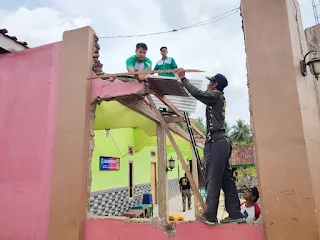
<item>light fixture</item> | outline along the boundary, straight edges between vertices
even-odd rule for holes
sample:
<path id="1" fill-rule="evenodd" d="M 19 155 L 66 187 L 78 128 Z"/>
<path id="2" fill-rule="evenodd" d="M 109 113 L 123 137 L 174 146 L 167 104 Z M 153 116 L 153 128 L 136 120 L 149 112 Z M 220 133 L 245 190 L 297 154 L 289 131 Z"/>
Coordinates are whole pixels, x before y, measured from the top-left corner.
<path id="1" fill-rule="evenodd" d="M 106 131 L 106 137 L 109 137 L 110 135 L 110 129 L 105 129 Z"/>
<path id="2" fill-rule="evenodd" d="M 171 155 L 171 158 L 167 161 L 169 161 L 169 167 L 167 167 L 167 172 L 170 171 L 172 171 L 175 167 L 175 161 L 172 157 Z"/>
<path id="3" fill-rule="evenodd" d="M 307 76 L 307 65 L 309 66 L 311 73 L 311 74 L 315 76 L 317 80 L 317 82 L 320 74 L 320 58 L 315 57 L 310 60 L 311 61 L 306 62 L 306 58 L 309 54 L 313 53 L 315 56 L 317 53 L 317 51 L 310 51 L 305 55 L 303 60 L 300 63 L 301 68 L 301 72 L 303 76 Z"/>

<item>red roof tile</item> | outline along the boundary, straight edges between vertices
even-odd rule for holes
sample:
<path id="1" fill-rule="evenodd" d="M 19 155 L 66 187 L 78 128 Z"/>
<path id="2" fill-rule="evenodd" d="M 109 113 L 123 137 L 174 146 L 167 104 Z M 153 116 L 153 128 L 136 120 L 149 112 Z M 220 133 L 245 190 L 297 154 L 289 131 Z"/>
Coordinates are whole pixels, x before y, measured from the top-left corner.
<path id="1" fill-rule="evenodd" d="M 17 38 L 18 37 L 12 36 L 7 35 L 8 31 L 7 29 L 0 29 L 0 34 L 4 35 L 4 36 L 9 38 L 16 42 L 17 43 L 24 46 L 24 47 L 28 48 L 27 43 L 22 41 L 18 41 Z"/>
<path id="2" fill-rule="evenodd" d="M 233 146 L 231 159 L 230 160 L 230 164 L 233 165 L 248 165 L 255 164 L 254 149 L 254 147 L 252 146 Z"/>

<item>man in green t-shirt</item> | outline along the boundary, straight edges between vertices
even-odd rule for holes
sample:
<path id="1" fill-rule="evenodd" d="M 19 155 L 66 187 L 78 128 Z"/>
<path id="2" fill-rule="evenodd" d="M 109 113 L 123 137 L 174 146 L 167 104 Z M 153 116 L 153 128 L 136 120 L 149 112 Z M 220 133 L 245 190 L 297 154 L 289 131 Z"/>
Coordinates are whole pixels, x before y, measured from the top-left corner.
<path id="1" fill-rule="evenodd" d="M 136 46 L 136 55 L 134 55 L 130 57 L 126 60 L 126 67 L 128 72 L 141 71 L 151 70 L 152 68 L 152 62 L 148 57 L 147 59 L 146 54 L 148 49 L 146 44 L 144 43 L 138 43 Z"/>
<path id="2" fill-rule="evenodd" d="M 200 219 L 200 220 L 208 225 L 214 225 L 218 224 L 217 213 L 221 188 L 223 189 L 225 196 L 226 209 L 229 214 L 229 217 L 219 222 L 223 224 L 232 222 L 241 223 L 245 223 L 245 219 L 240 210 L 240 204 L 235 183 L 233 177 L 229 162 L 232 150 L 232 146 L 224 127 L 225 117 L 225 110 L 226 102 L 224 94 L 224 88 L 228 86 L 228 82 L 225 76 L 218 74 L 212 77 L 207 77 L 209 81 L 206 92 L 194 87 L 185 76 L 185 72 L 182 68 L 177 70 L 178 75 L 181 80 L 183 85 L 192 96 L 206 105 L 206 121 L 207 129 L 206 140 L 204 148 L 205 183 L 207 196 L 206 201 L 207 207 Z"/>
<path id="3" fill-rule="evenodd" d="M 164 46 L 160 48 L 160 52 L 162 56 L 162 59 L 158 61 L 154 69 L 155 70 L 172 70 L 177 68 L 177 65 L 175 61 L 172 57 L 169 57 L 167 56 L 168 52 L 167 47 Z M 171 77 L 175 77 L 174 73 L 160 73 L 157 75 L 162 76 Z"/>

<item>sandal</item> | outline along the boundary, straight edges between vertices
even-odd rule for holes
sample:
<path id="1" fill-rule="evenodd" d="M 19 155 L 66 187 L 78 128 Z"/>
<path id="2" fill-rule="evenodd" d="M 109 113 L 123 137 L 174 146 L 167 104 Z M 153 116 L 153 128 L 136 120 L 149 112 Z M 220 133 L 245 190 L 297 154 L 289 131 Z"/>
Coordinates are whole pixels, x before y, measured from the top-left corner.
<path id="1" fill-rule="evenodd" d="M 233 219 L 229 217 L 226 218 L 220 221 L 220 224 L 236 223 L 240 224 L 245 223 L 246 223 L 246 219 L 244 218 Z"/>
<path id="2" fill-rule="evenodd" d="M 203 215 L 201 216 L 200 216 L 199 220 L 207 225 L 212 226 L 218 225 L 218 222 L 216 221 L 212 222 L 208 221 Z"/>

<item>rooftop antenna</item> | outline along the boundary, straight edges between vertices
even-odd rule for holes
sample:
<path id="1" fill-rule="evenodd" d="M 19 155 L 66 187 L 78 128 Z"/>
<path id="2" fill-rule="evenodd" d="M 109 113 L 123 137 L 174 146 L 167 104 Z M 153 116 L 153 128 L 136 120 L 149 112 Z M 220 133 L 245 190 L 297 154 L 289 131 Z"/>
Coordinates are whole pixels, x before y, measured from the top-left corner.
<path id="1" fill-rule="evenodd" d="M 315 21 L 316 24 L 320 24 L 319 23 L 318 7 L 320 6 L 320 2 L 319 2 L 320 0 L 311 0 L 312 2 L 313 9 Z"/>

